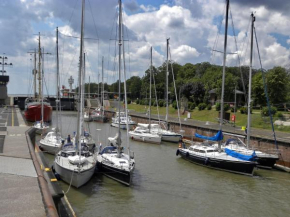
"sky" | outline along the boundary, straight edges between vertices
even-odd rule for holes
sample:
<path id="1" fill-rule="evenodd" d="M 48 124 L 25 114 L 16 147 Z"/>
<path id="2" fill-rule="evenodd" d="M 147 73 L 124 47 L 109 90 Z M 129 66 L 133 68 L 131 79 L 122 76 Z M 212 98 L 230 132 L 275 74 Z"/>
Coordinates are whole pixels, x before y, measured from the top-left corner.
<path id="1" fill-rule="evenodd" d="M 166 39 L 170 37 L 170 49 L 171 59 L 179 64 L 209 62 L 213 64 L 222 65 L 222 55 L 224 43 L 225 0 L 123 0 L 124 43 L 126 66 L 126 77 L 137 76 L 143 77 L 150 64 L 150 47 L 153 46 L 153 65 L 160 66 L 166 59 Z M 44 56 L 45 94 L 55 95 L 56 89 L 56 27 L 60 28 L 59 45 L 61 84 L 68 87 L 68 78 L 72 75 L 75 81 L 73 87 L 77 86 L 78 60 L 80 46 L 79 40 L 81 24 L 81 0 L 0 0 L 0 38 L 1 44 L 0 55 L 8 57 L 7 63 L 12 63 L 13 67 L 4 68 L 11 79 L 8 85 L 8 94 L 32 94 L 32 83 L 33 55 L 28 54 L 38 48 L 38 33 L 41 33 L 41 46 L 48 54 Z M 290 1 L 280 0 L 231 0 L 228 34 L 227 55 L 227 66 L 239 66 L 238 56 L 240 56 L 240 65 L 249 65 L 250 37 L 250 16 L 253 11 L 256 18 L 255 25 L 263 68 L 269 69 L 275 66 L 290 68 L 289 60 L 290 52 Z M 112 83 L 117 80 L 116 32 L 118 12 L 118 0 L 86 0 L 84 28 L 86 61 L 86 81 L 96 82 L 101 81 L 102 57 L 104 58 L 104 82 Z M 254 45 L 253 68 L 259 68 L 256 44 Z M 215 50 L 222 52 L 213 52 Z"/>

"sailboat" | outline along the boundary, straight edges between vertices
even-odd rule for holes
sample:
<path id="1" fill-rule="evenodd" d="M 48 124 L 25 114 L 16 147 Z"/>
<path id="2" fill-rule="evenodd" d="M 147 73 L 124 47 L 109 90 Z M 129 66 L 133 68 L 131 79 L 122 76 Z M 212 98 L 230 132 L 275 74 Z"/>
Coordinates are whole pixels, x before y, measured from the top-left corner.
<path id="1" fill-rule="evenodd" d="M 274 165 L 278 159 L 279 159 L 278 154 L 272 154 L 262 152 L 257 150 L 253 150 L 249 148 L 250 143 L 251 125 L 251 100 L 252 68 L 253 46 L 253 37 L 254 27 L 255 17 L 253 13 L 251 15 L 252 24 L 251 27 L 251 42 L 250 63 L 249 71 L 248 100 L 248 118 L 247 123 L 248 121 L 247 130 L 247 144 L 245 144 L 238 138 L 231 138 L 226 141 L 227 142 L 223 144 L 222 148 L 226 150 L 230 150 L 231 151 L 240 153 L 244 155 L 251 155 L 254 151 L 256 155 L 256 160 L 258 164 L 257 167 L 259 167 L 269 169 L 273 168 Z"/>
<path id="2" fill-rule="evenodd" d="M 91 116 L 93 120 L 94 121 L 104 123 L 108 121 L 108 119 L 105 115 L 104 100 L 104 57 L 102 57 L 102 79 L 101 96 L 101 100 L 100 104 L 101 106 L 97 108 L 93 111 L 92 112 Z"/>
<path id="3" fill-rule="evenodd" d="M 39 58 L 38 66 L 38 70 L 37 72 L 36 61 L 36 55 L 37 51 L 36 50 L 32 53 L 34 53 L 34 68 L 33 72 L 34 78 L 34 97 L 32 97 L 26 98 L 25 103 L 25 107 L 24 116 L 26 120 L 26 121 L 35 122 L 39 121 L 46 122 L 50 122 L 51 120 L 52 112 L 52 108 L 48 100 L 49 99 L 44 98 L 42 90 L 43 90 L 42 86 L 43 80 L 43 74 L 42 76 L 43 71 L 41 68 L 41 60 L 42 56 L 40 40 L 40 34 L 39 32 L 38 60 Z M 39 90 L 38 94 L 37 96 L 36 89 L 36 75 L 38 72 L 38 76 L 39 84 L 38 86 Z M 40 127 L 40 122 L 38 124 Z"/>
<path id="4" fill-rule="evenodd" d="M 56 128 L 53 128 L 52 131 L 48 132 L 46 136 L 40 140 L 40 148 L 44 151 L 51 154 L 56 154 L 59 150 L 62 144 L 63 140 L 59 128 L 59 111 L 61 107 L 60 104 L 60 90 L 59 71 L 59 64 L 58 45 L 58 26 L 56 29 L 56 62 L 57 80 L 56 105 Z"/>
<path id="5" fill-rule="evenodd" d="M 256 164 L 253 160 L 257 156 L 253 152 L 251 156 L 247 156 L 240 154 L 233 154 L 229 151 L 224 152 L 221 147 L 221 141 L 223 140 L 222 127 L 222 121 L 220 121 L 220 129 L 216 135 L 212 137 L 203 136 L 196 133 L 195 136 L 198 138 L 206 140 L 202 143 L 196 143 L 187 148 L 184 143 L 180 143 L 176 155 L 180 155 L 185 159 L 197 164 L 215 169 L 246 175 L 253 175 Z M 223 120 L 224 100 L 225 73 L 226 63 L 227 34 L 228 24 L 228 20 L 229 0 L 227 0 L 226 5 L 226 17 L 225 28 L 224 51 L 223 65 L 222 84 L 221 105 L 220 120 Z M 208 140 L 218 142 L 218 147 L 213 143 L 209 143 Z"/>
<path id="6" fill-rule="evenodd" d="M 132 174 L 135 167 L 135 161 L 131 155 L 129 147 L 128 148 L 128 154 L 124 153 L 124 148 L 122 147 L 121 134 L 121 127 L 120 123 L 122 118 L 119 115 L 119 121 L 118 132 L 116 136 L 112 138 L 113 137 L 108 138 L 109 142 L 109 146 L 105 147 L 104 149 L 100 149 L 97 158 L 97 165 L 98 171 L 111 178 L 119 182 L 128 186 L 131 184 L 132 178 Z M 122 11 L 122 5 L 121 0 L 119 0 L 119 114 L 120 112 L 120 103 L 121 87 L 121 61 L 123 40 Z M 124 67 L 124 76 L 125 106 L 126 110 L 125 115 L 127 115 L 127 110 L 126 83 L 125 64 Z M 128 147 L 129 145 L 129 139 L 127 138 Z M 123 46 L 123 59 L 124 57 L 124 48 Z M 128 121 L 127 123 L 127 134 L 128 132 Z"/>
<path id="7" fill-rule="evenodd" d="M 86 122 L 90 122 L 94 119 L 91 117 L 90 108 L 90 76 L 89 78 L 88 93 L 88 99 L 89 105 L 87 105 L 86 111 L 84 113 L 84 121 Z M 85 73 L 85 68 L 86 70 L 85 61 L 85 53 L 84 56 L 84 75 Z"/>
<path id="8" fill-rule="evenodd" d="M 40 40 L 40 32 L 39 34 L 39 81 L 41 81 L 39 90 L 40 106 L 40 114 L 41 120 L 34 123 L 33 128 L 35 128 L 37 134 L 41 134 L 45 133 L 45 131 L 49 129 L 49 124 L 45 122 L 44 116 L 45 114 L 44 107 L 46 106 L 47 110 L 47 113 L 50 113 L 50 117 L 52 112 L 52 108 L 49 103 L 45 105 L 44 101 L 43 86 L 44 80 L 44 69 L 43 65 L 44 56 L 43 58 L 44 53 L 41 51 Z M 36 108 L 35 112 L 38 111 L 39 105 L 37 104 L 33 105 L 35 106 L 30 105 L 30 107 L 28 106 L 26 112 L 25 110 L 25 114 L 28 114 L 30 110 L 31 112 L 32 110 L 32 106 L 35 110 Z M 41 59 L 42 61 L 42 69 L 41 66 Z"/>
<path id="9" fill-rule="evenodd" d="M 160 144 L 161 142 L 161 135 L 152 132 L 151 128 L 154 127 L 154 128 L 158 127 L 158 124 L 151 124 L 151 86 L 152 68 L 152 46 L 150 50 L 151 57 L 150 74 L 150 85 L 149 90 L 150 88 L 149 99 L 149 124 L 144 124 L 138 123 L 136 128 L 132 131 L 129 131 L 129 135 L 132 140 L 134 140 L 152 143 L 156 143 Z"/>
<path id="10" fill-rule="evenodd" d="M 173 142 L 178 142 L 182 139 L 182 135 L 174 132 L 169 129 L 169 125 L 168 121 L 169 113 L 168 94 L 168 79 L 169 73 L 168 68 L 169 62 L 168 58 L 169 48 L 169 37 L 167 40 L 167 52 L 166 71 L 166 109 L 165 124 L 159 123 L 161 124 L 157 125 L 153 128 L 152 127 L 152 132 L 156 133 L 160 135 L 161 135 L 161 139 L 164 141 Z"/>
<path id="11" fill-rule="evenodd" d="M 89 151 L 89 148 L 86 143 L 81 142 L 81 136 L 84 133 L 83 128 L 83 116 L 84 94 L 84 86 L 83 82 L 84 80 L 82 64 L 83 66 L 83 49 L 84 27 L 84 14 L 85 0 L 82 0 L 82 9 L 81 28 L 80 51 L 79 76 L 79 101 L 78 106 L 77 125 L 77 129 L 76 136 L 74 142 L 70 142 L 68 138 L 67 144 L 63 145 L 62 149 L 58 153 L 55 158 L 54 163 L 54 167 L 55 171 L 59 174 L 60 178 L 74 187 L 78 188 L 88 182 L 93 175 L 95 170 L 96 162 L 95 154 Z"/>

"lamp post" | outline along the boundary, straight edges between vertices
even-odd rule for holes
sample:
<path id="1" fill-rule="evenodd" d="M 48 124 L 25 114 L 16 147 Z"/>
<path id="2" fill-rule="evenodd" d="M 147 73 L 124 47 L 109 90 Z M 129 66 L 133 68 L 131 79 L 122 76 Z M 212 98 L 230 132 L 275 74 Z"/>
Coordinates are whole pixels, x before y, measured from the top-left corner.
<path id="1" fill-rule="evenodd" d="M 1 73 L 2 71 L 2 75 L 3 77 L 5 72 L 6 73 L 6 71 L 4 69 L 4 67 L 11 67 L 14 65 L 11 63 L 7 63 L 8 59 L 8 57 L 4 55 L 6 54 L 4 53 L 3 52 L 3 56 L 0 56 L 0 60 L 2 60 L 0 63 L 1 66 L 2 64 L 2 70 L 0 70 Z"/>

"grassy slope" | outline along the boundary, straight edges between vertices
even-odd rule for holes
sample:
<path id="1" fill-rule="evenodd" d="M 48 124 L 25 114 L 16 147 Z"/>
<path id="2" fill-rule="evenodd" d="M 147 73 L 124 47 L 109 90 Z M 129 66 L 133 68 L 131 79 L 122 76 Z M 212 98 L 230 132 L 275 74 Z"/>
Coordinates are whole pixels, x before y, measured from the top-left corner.
<path id="1" fill-rule="evenodd" d="M 218 112 L 214 108 L 211 110 L 206 110 L 200 111 L 196 107 L 191 113 L 191 118 L 195 120 L 217 122 Z M 271 126 L 269 117 L 265 118 L 261 118 L 260 110 L 253 110 L 253 113 L 251 117 L 252 119 L 252 127 L 256 128 L 265 129 L 271 129 Z M 247 115 L 243 114 L 242 114 L 238 111 L 236 114 L 236 125 L 241 127 L 247 125 Z M 136 112 L 145 113 L 146 111 L 145 105 L 129 104 L 128 109 L 136 111 Z M 290 132 L 290 127 L 286 127 L 280 126 L 282 127 L 275 126 L 275 130 L 281 131 Z M 169 109 L 169 114 L 174 117 L 177 117 L 177 112 L 178 111 L 171 107 Z M 161 115 L 165 115 L 166 111 L 166 107 L 159 107 L 160 116 Z M 157 107 L 152 107 L 152 114 L 157 114 Z M 186 115 L 182 115 L 182 119 L 186 117 Z M 276 116 L 273 121 L 277 120 Z M 231 117 L 232 115 L 234 113 L 231 113 Z M 147 108 L 148 110 L 148 105 Z"/>

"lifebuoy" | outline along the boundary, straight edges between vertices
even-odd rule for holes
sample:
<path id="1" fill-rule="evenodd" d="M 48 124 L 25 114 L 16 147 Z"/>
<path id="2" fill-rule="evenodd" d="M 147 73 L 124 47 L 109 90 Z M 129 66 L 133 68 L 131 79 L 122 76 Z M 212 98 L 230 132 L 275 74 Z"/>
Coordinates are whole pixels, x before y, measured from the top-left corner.
<path id="1" fill-rule="evenodd" d="M 134 140 L 134 137 L 132 135 L 131 139 Z"/>
<path id="2" fill-rule="evenodd" d="M 176 154 L 177 157 L 179 154 L 179 149 L 177 149 Z"/>

